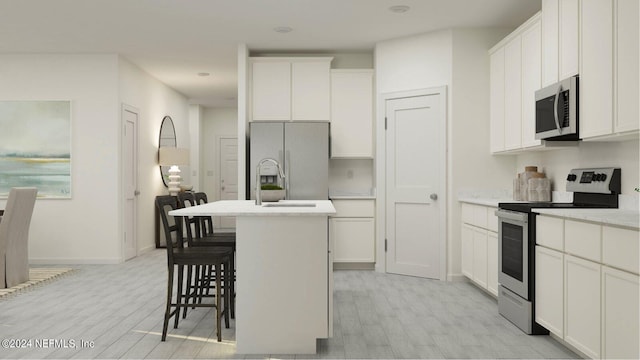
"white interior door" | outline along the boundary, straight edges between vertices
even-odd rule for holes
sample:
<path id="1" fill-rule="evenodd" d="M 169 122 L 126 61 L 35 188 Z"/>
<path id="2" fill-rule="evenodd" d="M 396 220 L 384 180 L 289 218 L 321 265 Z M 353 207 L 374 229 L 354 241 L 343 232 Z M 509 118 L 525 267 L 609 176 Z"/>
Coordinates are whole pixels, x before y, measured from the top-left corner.
<path id="1" fill-rule="evenodd" d="M 123 182 L 124 198 L 123 225 L 124 229 L 123 240 L 123 252 L 125 260 L 127 260 L 137 256 L 137 208 L 138 182 L 137 178 L 138 158 L 138 110 L 129 106 L 123 105 L 122 111 L 123 127 Z"/>
<path id="2" fill-rule="evenodd" d="M 220 186 L 219 191 L 219 199 L 224 200 L 238 200 L 238 195 L 237 150 L 237 138 L 227 137 L 229 138 L 220 138 L 219 145 L 219 151 L 220 177 L 219 182 Z M 235 217 L 219 217 L 217 220 L 218 227 L 226 229 L 235 228 Z"/>
<path id="3" fill-rule="evenodd" d="M 445 154 L 445 95 L 443 91 L 428 95 L 386 100 L 386 116 L 387 120 L 386 141 L 386 235 L 387 242 L 386 272 L 439 279 L 441 278 L 441 265 L 445 260 L 442 256 L 444 247 L 443 228 L 442 224 L 444 204 L 437 197 L 444 198 Z"/>

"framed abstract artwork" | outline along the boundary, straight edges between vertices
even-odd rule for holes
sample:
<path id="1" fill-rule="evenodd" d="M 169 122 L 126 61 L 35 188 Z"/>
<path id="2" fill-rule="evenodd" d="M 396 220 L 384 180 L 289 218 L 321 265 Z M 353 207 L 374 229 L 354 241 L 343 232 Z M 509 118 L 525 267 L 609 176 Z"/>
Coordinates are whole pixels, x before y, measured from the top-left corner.
<path id="1" fill-rule="evenodd" d="M 6 198 L 11 187 L 37 187 L 39 198 L 56 198 L 67 199 L 71 198 L 71 101 L 0 101 L 0 198 Z"/>

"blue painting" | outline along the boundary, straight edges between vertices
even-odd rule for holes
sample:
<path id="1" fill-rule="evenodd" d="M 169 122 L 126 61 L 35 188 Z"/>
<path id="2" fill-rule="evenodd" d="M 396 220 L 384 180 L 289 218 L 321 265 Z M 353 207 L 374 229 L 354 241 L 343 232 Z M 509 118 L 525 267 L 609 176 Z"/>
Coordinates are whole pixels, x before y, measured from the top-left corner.
<path id="1" fill-rule="evenodd" d="M 71 198 L 71 101 L 0 101 L 0 197 L 6 198 L 12 187 L 37 187 L 39 198 Z"/>

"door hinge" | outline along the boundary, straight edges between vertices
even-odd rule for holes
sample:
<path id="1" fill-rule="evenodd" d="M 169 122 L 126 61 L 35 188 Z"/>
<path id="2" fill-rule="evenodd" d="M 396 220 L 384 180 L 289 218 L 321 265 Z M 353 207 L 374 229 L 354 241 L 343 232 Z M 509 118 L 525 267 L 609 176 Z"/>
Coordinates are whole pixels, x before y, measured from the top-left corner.
<path id="1" fill-rule="evenodd" d="M 384 129 L 387 130 L 387 117 L 385 117 L 385 120 Z"/>
<path id="2" fill-rule="evenodd" d="M 387 240 L 385 237 L 384 247 L 384 251 L 387 252 Z"/>

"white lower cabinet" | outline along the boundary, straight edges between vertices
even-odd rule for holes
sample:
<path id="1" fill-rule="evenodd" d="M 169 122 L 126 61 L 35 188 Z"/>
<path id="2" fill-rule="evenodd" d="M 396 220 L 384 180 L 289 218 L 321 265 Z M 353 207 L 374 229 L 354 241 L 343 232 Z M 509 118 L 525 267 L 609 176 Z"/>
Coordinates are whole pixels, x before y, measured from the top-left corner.
<path id="1" fill-rule="evenodd" d="M 333 248 L 332 254 L 334 263 L 375 263 L 375 237 L 374 200 L 353 200 L 333 200 L 334 207 L 336 208 L 336 214 L 330 218 L 329 224 L 330 228 L 330 237 L 332 242 Z"/>
<path id="2" fill-rule="evenodd" d="M 640 359 L 640 289 L 638 240 L 640 235 L 639 230 L 541 215 L 536 219 L 535 321 L 590 358 Z"/>
<path id="3" fill-rule="evenodd" d="M 640 280 L 639 276 L 605 266 L 602 266 L 602 359 L 640 359 L 640 332 L 639 327 L 640 317 L 639 308 Z"/>
<path id="4" fill-rule="evenodd" d="M 374 262 L 375 257 L 373 244 L 374 234 L 374 222 L 373 218 L 334 218 L 330 220 L 331 231 L 334 241 L 334 262 Z"/>
<path id="5" fill-rule="evenodd" d="M 461 230 L 461 268 L 462 274 L 471 279 L 473 278 L 473 227 L 465 224 L 463 224 Z"/>
<path id="6" fill-rule="evenodd" d="M 492 231 L 488 231 L 487 234 L 487 290 L 495 296 L 498 297 L 498 241 L 498 237 L 497 233 Z"/>
<path id="7" fill-rule="evenodd" d="M 498 296 L 498 254 L 497 221 L 495 214 L 496 208 L 479 205 L 463 203 L 461 209 L 461 216 L 462 220 L 461 231 L 461 271 L 464 276 L 470 279 L 473 283 L 489 292 L 495 296 Z"/>
<path id="8" fill-rule="evenodd" d="M 601 290 L 600 286 L 601 270 L 600 264 L 565 254 L 564 264 L 565 280 L 565 303 L 564 307 L 565 319 L 565 341 L 591 358 L 600 358 L 601 352 Z"/>
<path id="9" fill-rule="evenodd" d="M 473 280 L 479 285 L 484 288 L 487 288 L 487 230 L 477 229 L 473 229 Z"/>
<path id="10" fill-rule="evenodd" d="M 564 253 L 540 246 L 535 246 L 535 253 L 535 321 L 540 324 L 553 333 L 561 338 L 564 336 L 564 325 L 563 310 L 564 296 L 563 292 L 564 286 Z"/>

